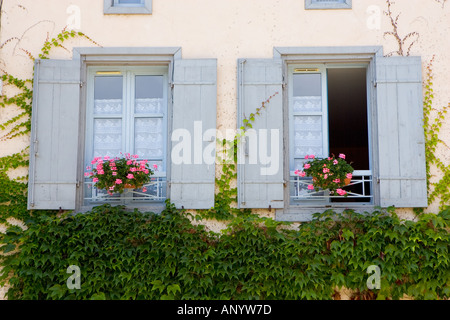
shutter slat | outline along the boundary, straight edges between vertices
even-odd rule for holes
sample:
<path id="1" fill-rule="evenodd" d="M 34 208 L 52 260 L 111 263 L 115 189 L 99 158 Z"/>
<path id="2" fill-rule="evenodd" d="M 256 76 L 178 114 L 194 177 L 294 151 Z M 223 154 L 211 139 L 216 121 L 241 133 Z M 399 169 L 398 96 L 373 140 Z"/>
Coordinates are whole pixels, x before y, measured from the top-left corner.
<path id="1" fill-rule="evenodd" d="M 80 61 L 44 59 L 46 60 L 36 60 L 33 93 L 31 140 L 28 203 L 28 209 L 75 209 L 75 204 L 77 180 L 78 131 L 79 117 L 80 87 Z"/>
<path id="2" fill-rule="evenodd" d="M 256 118 L 248 132 L 255 129 L 256 135 L 252 134 L 246 140 L 241 142 L 238 161 L 238 207 L 243 208 L 284 208 L 283 193 L 283 137 L 282 88 L 282 67 L 281 60 L 265 59 L 245 59 L 238 62 L 238 84 L 239 88 L 238 103 L 238 129 L 242 124 L 243 118 L 248 118 L 251 113 L 255 113 L 257 108 L 261 107 L 261 104 L 271 96 L 278 92 Z M 276 156 L 270 164 L 265 163 L 261 157 L 263 153 Z M 267 152 L 262 153 L 261 144 L 267 140 Z"/>
<path id="3" fill-rule="evenodd" d="M 189 163 L 178 163 L 173 159 L 176 154 L 172 154 L 171 169 L 170 200 L 177 208 L 194 209 L 207 209 L 214 206 L 215 179 L 215 161 L 208 165 L 203 157 L 203 148 L 216 141 L 203 141 L 202 137 L 204 132 L 209 129 L 216 129 L 217 71 L 217 61 L 213 59 L 199 59 L 191 60 L 181 59 L 175 61 L 174 67 L 173 116 L 173 131 L 183 129 L 188 131 L 191 136 L 184 139 L 190 139 L 190 156 Z M 174 146 L 180 142 L 172 141 L 172 151 Z"/>
<path id="4" fill-rule="evenodd" d="M 422 73 L 420 57 L 377 57 L 376 62 L 376 70 L 378 122 L 378 140 L 379 147 L 378 154 L 380 193 L 380 203 L 382 207 L 392 206 L 401 207 L 427 207 L 427 192 L 425 154 L 425 145 L 423 125 Z"/>

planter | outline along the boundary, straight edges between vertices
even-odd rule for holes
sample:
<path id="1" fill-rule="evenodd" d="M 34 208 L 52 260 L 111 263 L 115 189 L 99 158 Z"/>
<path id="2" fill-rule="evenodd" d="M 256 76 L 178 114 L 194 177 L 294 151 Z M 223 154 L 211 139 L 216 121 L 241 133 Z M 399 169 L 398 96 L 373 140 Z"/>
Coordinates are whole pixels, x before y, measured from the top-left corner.
<path id="1" fill-rule="evenodd" d="M 124 188 L 127 189 L 138 189 L 142 188 L 142 185 L 138 185 L 124 184 Z"/>
<path id="2" fill-rule="evenodd" d="M 346 186 L 350 184 L 351 182 L 351 178 L 345 178 L 344 181 L 344 186 Z M 315 184 L 317 180 L 314 176 L 312 180 L 313 182 L 313 184 Z M 329 189 L 325 186 L 318 186 L 321 187 L 323 189 Z"/>

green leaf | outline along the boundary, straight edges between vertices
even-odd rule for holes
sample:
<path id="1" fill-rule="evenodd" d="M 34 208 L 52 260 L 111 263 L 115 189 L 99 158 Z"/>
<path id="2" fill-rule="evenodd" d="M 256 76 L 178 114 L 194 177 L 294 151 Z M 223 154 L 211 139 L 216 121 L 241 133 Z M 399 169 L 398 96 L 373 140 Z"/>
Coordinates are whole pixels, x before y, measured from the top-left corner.
<path id="1" fill-rule="evenodd" d="M 90 300 L 106 300 L 106 297 L 104 293 L 102 292 L 98 292 L 100 293 L 96 293 L 91 296 Z"/>

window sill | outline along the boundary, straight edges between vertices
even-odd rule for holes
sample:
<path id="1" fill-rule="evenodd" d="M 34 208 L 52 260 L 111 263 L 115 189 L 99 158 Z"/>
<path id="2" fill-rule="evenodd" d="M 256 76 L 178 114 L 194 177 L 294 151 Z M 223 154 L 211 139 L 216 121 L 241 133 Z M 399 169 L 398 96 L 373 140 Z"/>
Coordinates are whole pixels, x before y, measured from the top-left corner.
<path id="1" fill-rule="evenodd" d="M 323 10 L 344 9 L 352 9 L 352 0 L 345 0 L 344 2 L 338 3 L 321 3 L 316 1 L 310 0 L 305 0 L 305 9 L 308 10 Z"/>
<path id="2" fill-rule="evenodd" d="M 114 207 L 118 206 L 122 206 L 128 211 L 132 211 L 136 209 L 141 212 L 146 212 L 161 213 L 166 207 L 165 203 L 160 203 L 144 204 L 139 204 L 126 205 L 120 204 L 112 204 L 110 205 Z M 74 210 L 78 213 L 86 213 L 93 210 L 93 208 L 101 206 L 103 204 L 96 204 L 94 205 L 87 205 L 83 206 L 78 210 Z"/>
<path id="3" fill-rule="evenodd" d="M 147 15 L 152 14 L 152 0 L 145 0 L 145 2 L 143 6 L 113 6 L 112 1 L 110 0 L 104 0 L 104 13 L 105 15 L 116 14 L 143 14 Z"/>
<path id="4" fill-rule="evenodd" d="M 349 203 L 343 204 L 339 204 L 335 204 L 324 206 L 291 206 L 284 209 L 277 209 L 275 213 L 275 220 L 279 221 L 298 222 L 307 222 L 313 220 L 313 214 L 319 212 L 324 212 L 328 210 L 332 210 L 338 213 L 340 213 L 347 209 L 355 210 L 355 211 L 360 213 L 377 211 L 377 207 L 371 203 L 362 204 L 364 203 Z"/>

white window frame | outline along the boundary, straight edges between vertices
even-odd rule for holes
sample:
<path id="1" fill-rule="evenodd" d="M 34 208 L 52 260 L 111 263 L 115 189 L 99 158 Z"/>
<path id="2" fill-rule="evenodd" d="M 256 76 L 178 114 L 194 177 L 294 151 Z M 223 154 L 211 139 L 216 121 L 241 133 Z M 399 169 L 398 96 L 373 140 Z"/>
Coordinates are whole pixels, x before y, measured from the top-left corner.
<path id="1" fill-rule="evenodd" d="M 87 131 L 86 114 L 88 108 L 87 104 L 88 88 L 88 67 L 103 67 L 109 70 L 117 70 L 124 66 L 130 65 L 155 67 L 159 66 L 163 66 L 167 68 L 168 83 L 167 94 L 167 120 L 167 130 L 168 136 L 172 130 L 172 126 L 171 122 L 172 116 L 172 77 L 174 65 L 174 61 L 181 59 L 181 47 L 164 47 L 160 48 L 156 47 L 149 48 L 143 47 L 121 47 L 109 48 L 81 47 L 79 48 L 74 48 L 73 56 L 74 60 L 81 60 L 81 76 L 82 80 L 80 117 L 81 121 L 79 134 L 80 148 L 81 152 L 78 153 L 78 181 L 84 181 L 85 165 L 85 144 Z M 85 212 L 91 210 L 96 204 L 86 205 L 84 201 L 85 193 L 83 182 L 77 189 L 76 204 L 75 210 L 79 212 Z M 160 212 L 165 208 L 165 204 L 160 202 L 148 202 L 140 204 L 138 202 L 126 206 L 146 211 Z M 171 188 L 170 183 L 171 177 L 170 162 L 168 157 L 166 164 L 167 197 L 169 197 Z M 169 150 L 170 141 L 167 141 L 166 150 Z"/>
<path id="2" fill-rule="evenodd" d="M 289 127 L 294 129 L 294 116 L 299 115 L 318 115 L 322 116 L 322 125 L 323 153 L 314 155 L 319 158 L 324 158 L 330 156 L 329 153 L 328 103 L 327 70 L 331 69 L 346 68 L 368 68 L 368 63 L 352 63 L 334 64 L 330 63 L 326 64 L 294 64 L 288 64 L 288 81 Z M 310 73 L 321 74 L 322 112 L 311 112 L 293 113 L 293 75 L 296 73 Z M 356 204 L 373 205 L 373 195 L 372 154 L 371 131 L 371 120 L 369 106 L 369 101 L 367 107 L 368 139 L 369 163 L 369 167 L 364 170 L 355 170 L 353 174 L 355 178 L 351 184 L 362 184 L 363 195 L 356 194 L 352 194 L 348 201 L 334 204 L 333 205 L 338 207 L 342 205 L 349 206 Z M 319 197 L 306 197 L 303 201 L 298 199 L 296 205 L 301 206 L 310 205 L 325 206 L 330 204 L 330 196 L 327 190 L 317 192 L 324 195 Z M 293 148 L 294 144 L 294 131 L 290 128 L 289 133 L 289 174 L 290 180 L 295 177 L 293 166 L 295 160 Z M 370 199 L 370 201 L 359 203 L 352 201 L 355 198 L 361 198 Z M 365 191 L 365 183 L 371 183 L 370 189 L 372 192 Z M 308 71 L 296 72 L 295 69 L 307 69 L 312 70 L 317 69 L 317 71 Z M 367 102 L 369 99 L 369 91 L 367 91 Z M 366 79 L 367 77 L 367 69 L 366 71 Z"/>
<path id="3" fill-rule="evenodd" d="M 324 65 L 327 67 L 349 67 L 367 65 L 366 83 L 367 89 L 367 106 L 369 122 L 368 123 L 369 147 L 369 161 L 372 177 L 376 176 L 377 161 L 376 158 L 377 154 L 373 147 L 378 145 L 377 139 L 376 126 L 371 123 L 376 120 L 376 102 L 374 102 L 373 77 L 375 72 L 374 65 L 375 56 L 383 56 L 382 47 L 373 46 L 366 47 L 274 47 L 274 59 L 282 59 L 284 72 L 283 77 L 287 88 L 289 88 L 288 82 L 291 66 L 317 66 Z M 371 211 L 375 209 L 379 202 L 379 190 L 372 181 L 372 193 L 373 199 L 371 203 L 345 202 L 347 203 L 324 203 L 323 201 L 317 202 L 312 201 L 306 204 L 291 204 L 289 183 L 286 186 L 284 200 L 285 208 L 276 210 L 276 219 L 286 221 L 306 221 L 311 220 L 313 212 L 322 211 L 327 208 L 331 208 L 338 213 L 348 208 L 352 208 L 358 211 Z M 285 93 L 288 99 L 285 100 L 284 111 L 284 131 L 283 135 L 289 139 L 290 135 L 289 112 L 290 95 L 285 88 Z M 290 177 L 290 149 L 289 142 L 286 142 L 284 152 L 288 151 L 287 155 L 284 160 L 284 181 L 289 182 Z"/>
<path id="4" fill-rule="evenodd" d="M 117 0 L 104 0 L 104 14 L 152 14 L 152 0 L 140 0 L 141 3 L 137 4 L 129 4 L 121 3 Z"/>
<path id="5" fill-rule="evenodd" d="M 334 0 L 336 1 L 329 0 L 331 1 L 323 0 L 305 0 L 305 8 L 306 10 L 323 9 L 352 9 L 352 0 Z"/>
<path id="6" fill-rule="evenodd" d="M 168 66 L 88 66 L 87 71 L 86 131 L 85 152 L 85 167 L 90 165 L 90 162 L 93 158 L 93 123 L 96 118 L 116 118 L 122 120 L 122 143 L 121 150 L 124 154 L 129 153 L 134 154 L 135 145 L 134 141 L 135 131 L 134 127 L 136 118 L 146 118 L 155 117 L 162 118 L 163 124 L 162 130 L 164 134 L 163 145 L 163 156 L 159 158 L 146 159 L 152 163 L 155 161 L 161 161 L 164 165 L 152 177 L 157 179 L 157 184 L 166 189 L 168 159 L 167 154 L 168 132 Z M 105 73 L 105 77 L 109 72 L 118 73 L 123 77 L 123 109 L 121 115 L 94 115 L 94 80 L 96 76 L 102 76 L 97 73 Z M 134 114 L 134 105 L 135 77 L 141 75 L 159 75 L 163 76 L 163 97 L 164 105 L 162 114 Z M 102 199 L 101 192 L 97 199 L 91 199 L 92 204 L 107 203 L 117 203 L 118 201 L 129 204 L 140 200 L 133 198 L 134 193 L 140 193 L 135 191 L 120 195 L 120 198 L 113 198 L 106 196 Z M 96 190 L 90 189 L 91 196 L 97 194 Z M 157 202 L 162 202 L 166 199 L 161 197 L 155 200 Z M 85 182 L 85 186 L 91 187 L 89 182 Z M 140 199 L 144 202 L 152 199 Z"/>

